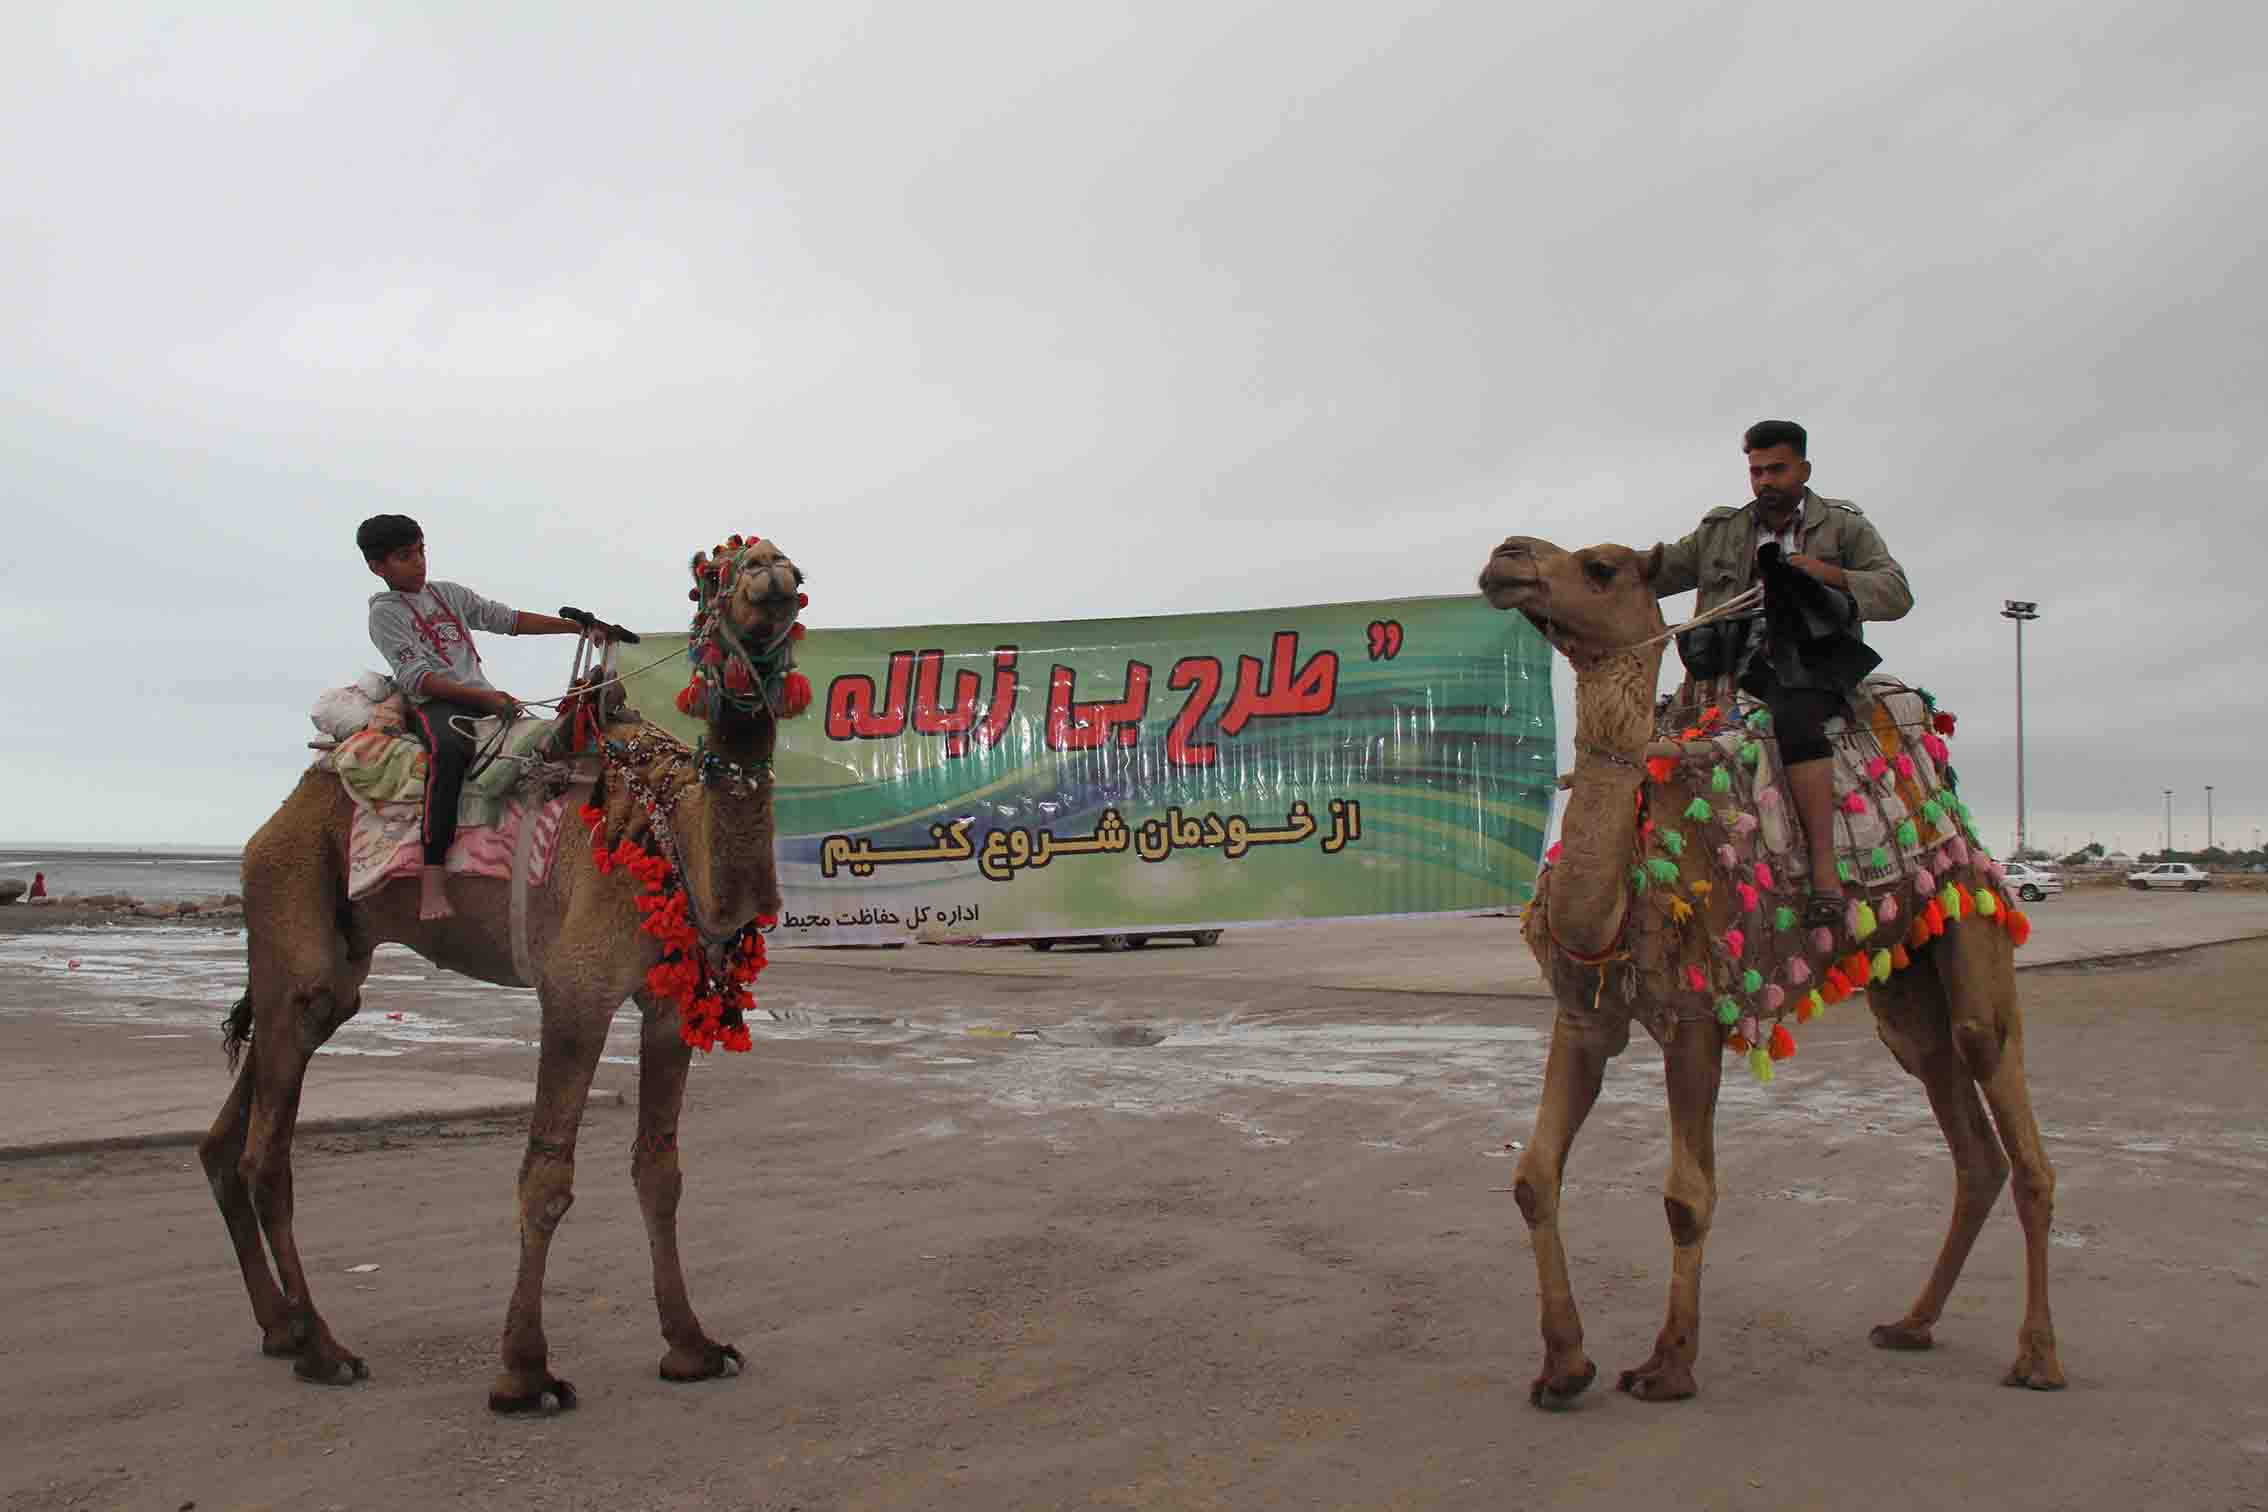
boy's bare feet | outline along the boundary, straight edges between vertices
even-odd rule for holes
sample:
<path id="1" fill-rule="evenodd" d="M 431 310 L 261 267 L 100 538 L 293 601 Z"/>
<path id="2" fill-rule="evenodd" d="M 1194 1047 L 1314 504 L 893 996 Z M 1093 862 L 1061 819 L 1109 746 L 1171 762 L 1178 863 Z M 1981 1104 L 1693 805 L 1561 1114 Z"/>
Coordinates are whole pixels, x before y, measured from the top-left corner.
<path id="1" fill-rule="evenodd" d="M 445 868 L 441 866 L 423 866 L 420 871 L 420 889 L 419 918 L 424 921 L 433 921 L 453 917 L 453 909 L 445 893 Z"/>

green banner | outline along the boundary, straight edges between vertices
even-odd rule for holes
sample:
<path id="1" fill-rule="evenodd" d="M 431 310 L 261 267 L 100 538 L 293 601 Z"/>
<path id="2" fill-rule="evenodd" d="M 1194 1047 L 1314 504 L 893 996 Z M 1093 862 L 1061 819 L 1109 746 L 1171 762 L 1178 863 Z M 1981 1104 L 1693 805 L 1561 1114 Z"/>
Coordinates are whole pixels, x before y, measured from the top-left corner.
<path id="1" fill-rule="evenodd" d="M 1554 787 L 1555 748 L 1548 648 L 1525 620 L 1466 596 L 1216 614 L 1012 624 L 809 631 L 797 656 L 815 691 L 811 711 L 782 725 L 776 765 L 778 852 L 786 911 L 772 938 L 776 945 L 857 943 L 958 936 L 1007 938 L 1480 912 L 1518 905 L 1530 897 Z M 634 675 L 627 691 L 640 712 L 690 741 L 701 732 L 673 708 L 685 671 L 681 656 Z M 655 635 L 637 650 L 667 651 L 673 638 Z"/>

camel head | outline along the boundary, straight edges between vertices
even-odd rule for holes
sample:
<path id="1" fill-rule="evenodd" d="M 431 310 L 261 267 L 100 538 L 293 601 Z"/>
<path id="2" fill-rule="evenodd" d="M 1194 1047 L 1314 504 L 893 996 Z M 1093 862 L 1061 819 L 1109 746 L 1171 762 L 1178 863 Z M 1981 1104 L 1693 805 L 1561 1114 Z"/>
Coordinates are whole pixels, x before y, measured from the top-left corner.
<path id="1" fill-rule="evenodd" d="M 795 670 L 795 645 L 803 636 L 798 614 L 807 601 L 802 570 L 771 540 L 733 535 L 711 553 L 695 553 L 690 564 L 696 608 L 687 648 L 693 676 L 678 698 L 680 712 L 741 723 L 794 717 L 810 706 L 810 682 Z"/>
<path id="2" fill-rule="evenodd" d="M 1570 552 L 1538 538 L 1514 536 L 1497 547 L 1480 573 L 1479 588 L 1493 608 L 1520 612 L 1563 655 L 1580 668 L 1613 651 L 1633 647 L 1660 633 L 1665 624 L 1651 584 L 1660 567 L 1660 547 L 1642 554 L 1619 544 L 1601 544 Z"/>

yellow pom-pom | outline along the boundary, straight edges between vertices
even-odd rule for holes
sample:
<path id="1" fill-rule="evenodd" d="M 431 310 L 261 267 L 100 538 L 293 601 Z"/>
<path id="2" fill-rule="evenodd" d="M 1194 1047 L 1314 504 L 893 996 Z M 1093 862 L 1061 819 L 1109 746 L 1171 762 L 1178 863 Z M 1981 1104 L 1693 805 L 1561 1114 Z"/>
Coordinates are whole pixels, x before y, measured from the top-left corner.
<path id="1" fill-rule="evenodd" d="M 1893 964 L 1891 954 L 1886 950 L 1878 950 L 1873 955 L 1870 962 L 1869 979 L 1875 983 L 1887 982 L 1891 974 Z"/>
<path id="2" fill-rule="evenodd" d="M 1762 1085 L 1772 1083 L 1775 1074 L 1768 1051 L 1761 1047 L 1751 1048 L 1748 1057 L 1749 1069 L 1755 1080 Z"/>

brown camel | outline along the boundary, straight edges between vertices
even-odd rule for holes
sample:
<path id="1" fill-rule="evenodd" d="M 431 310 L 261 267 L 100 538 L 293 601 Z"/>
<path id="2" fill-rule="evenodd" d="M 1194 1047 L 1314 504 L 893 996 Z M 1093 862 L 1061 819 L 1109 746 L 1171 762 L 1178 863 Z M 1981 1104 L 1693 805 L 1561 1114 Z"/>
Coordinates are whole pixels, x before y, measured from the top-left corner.
<path id="1" fill-rule="evenodd" d="M 314 768 L 246 846 L 243 863 L 250 987 L 225 1026 L 230 1051 L 248 1048 L 230 1094 L 198 1152 L 236 1250 L 266 1354 L 293 1358 L 300 1378 L 341 1385 L 368 1377 L 365 1363 L 336 1339 L 317 1309 L 293 1233 L 292 1139 L 304 1077 L 313 1054 L 357 1009 L 376 945 L 397 941 L 437 964 L 487 982 L 535 986 L 541 1015 L 538 1087 L 517 1188 L 521 1255 L 489 1406 L 501 1412 L 575 1406 L 574 1388 L 551 1373 L 541 1309 L 550 1241 L 573 1201 L 576 1136 L 615 1011 L 631 997 L 641 1010 L 638 1128 L 630 1168 L 650 1241 L 667 1381 L 693 1381 L 738 1372 L 740 1352 L 709 1338 L 691 1306 L 679 1256 L 676 1218 L 682 1187 L 676 1132 L 691 1053 L 676 997 L 648 982 L 666 946 L 641 924 L 639 878 L 596 855 L 623 840 L 657 845 L 683 885 L 701 942 L 701 990 L 706 994 L 731 971 L 730 952 L 761 961 L 743 926 L 779 912 L 770 773 L 778 718 L 808 702 L 808 684 L 788 671 L 803 574 L 769 543 L 733 537 L 715 560 L 696 555 L 695 650 L 715 646 L 679 703 L 707 715 L 705 750 L 696 754 L 656 728 L 633 720 L 607 722 L 593 803 L 605 816 L 594 846 L 565 835 L 546 882 L 531 889 L 525 936 L 533 981 L 520 983 L 509 929 L 510 882 L 459 877 L 455 917 L 421 922 L 415 885 L 398 881 L 359 901 L 347 900 L 346 856 L 353 805 L 336 774 Z"/>
<path id="2" fill-rule="evenodd" d="M 1564 1161 L 1599 1092 L 1607 1061 L 1624 1048 L 1635 1016 L 1662 1042 L 1672 1153 L 1663 1195 L 1674 1252 L 1667 1316 L 1648 1360 L 1619 1376 L 1620 1389 L 1651 1402 L 1689 1397 L 1696 1389 L 1702 1260 L 1715 1202 L 1714 1115 L 1729 1028 L 1678 994 L 1684 970 L 1704 966 L 1709 939 L 1735 926 L 1736 895 L 1723 879 L 1699 887 L 1721 863 L 1705 844 L 1689 847 L 1677 865 L 1684 898 L 1667 908 L 1636 896 L 1630 869 L 1647 815 L 1676 816 L 1699 795 L 1687 768 L 1646 760 L 1665 752 L 1653 727 L 1664 624 L 1651 583 L 1659 557 L 1610 543 L 1570 553 L 1540 539 L 1513 537 L 1494 550 L 1479 579 L 1492 606 L 1522 613 L 1576 669 L 1575 758 L 1559 859 L 1543 878 L 1523 928 L 1559 1002 L 1536 1123 L 1513 1188 L 1535 1247 L 1545 1359 L 1530 1392 L 1535 1406 L 1566 1406 L 1593 1381 L 1558 1224 Z M 1905 1316 L 1872 1329 L 1872 1343 L 1884 1348 L 1924 1350 L 1975 1239 L 2014 1166 L 2016 1206 L 2027 1244 L 2026 1307 L 2007 1384 L 2052 1390 L 2065 1384 L 2049 1312 L 2047 1263 L 2054 1179 L 2033 1114 L 2022 1063 L 2022 1023 L 2014 985 L 2011 932 L 1973 919 L 1914 946 L 1908 967 L 1866 989 L 1879 1036 L 1905 1070 L 1922 1082 L 1954 1159 L 1955 1189 L 1951 1222 L 1933 1271 Z M 1909 885 L 1893 908 L 1911 919 L 1930 903 Z M 1979 911 L 1989 913 L 1982 871 L 1973 876 Z"/>

